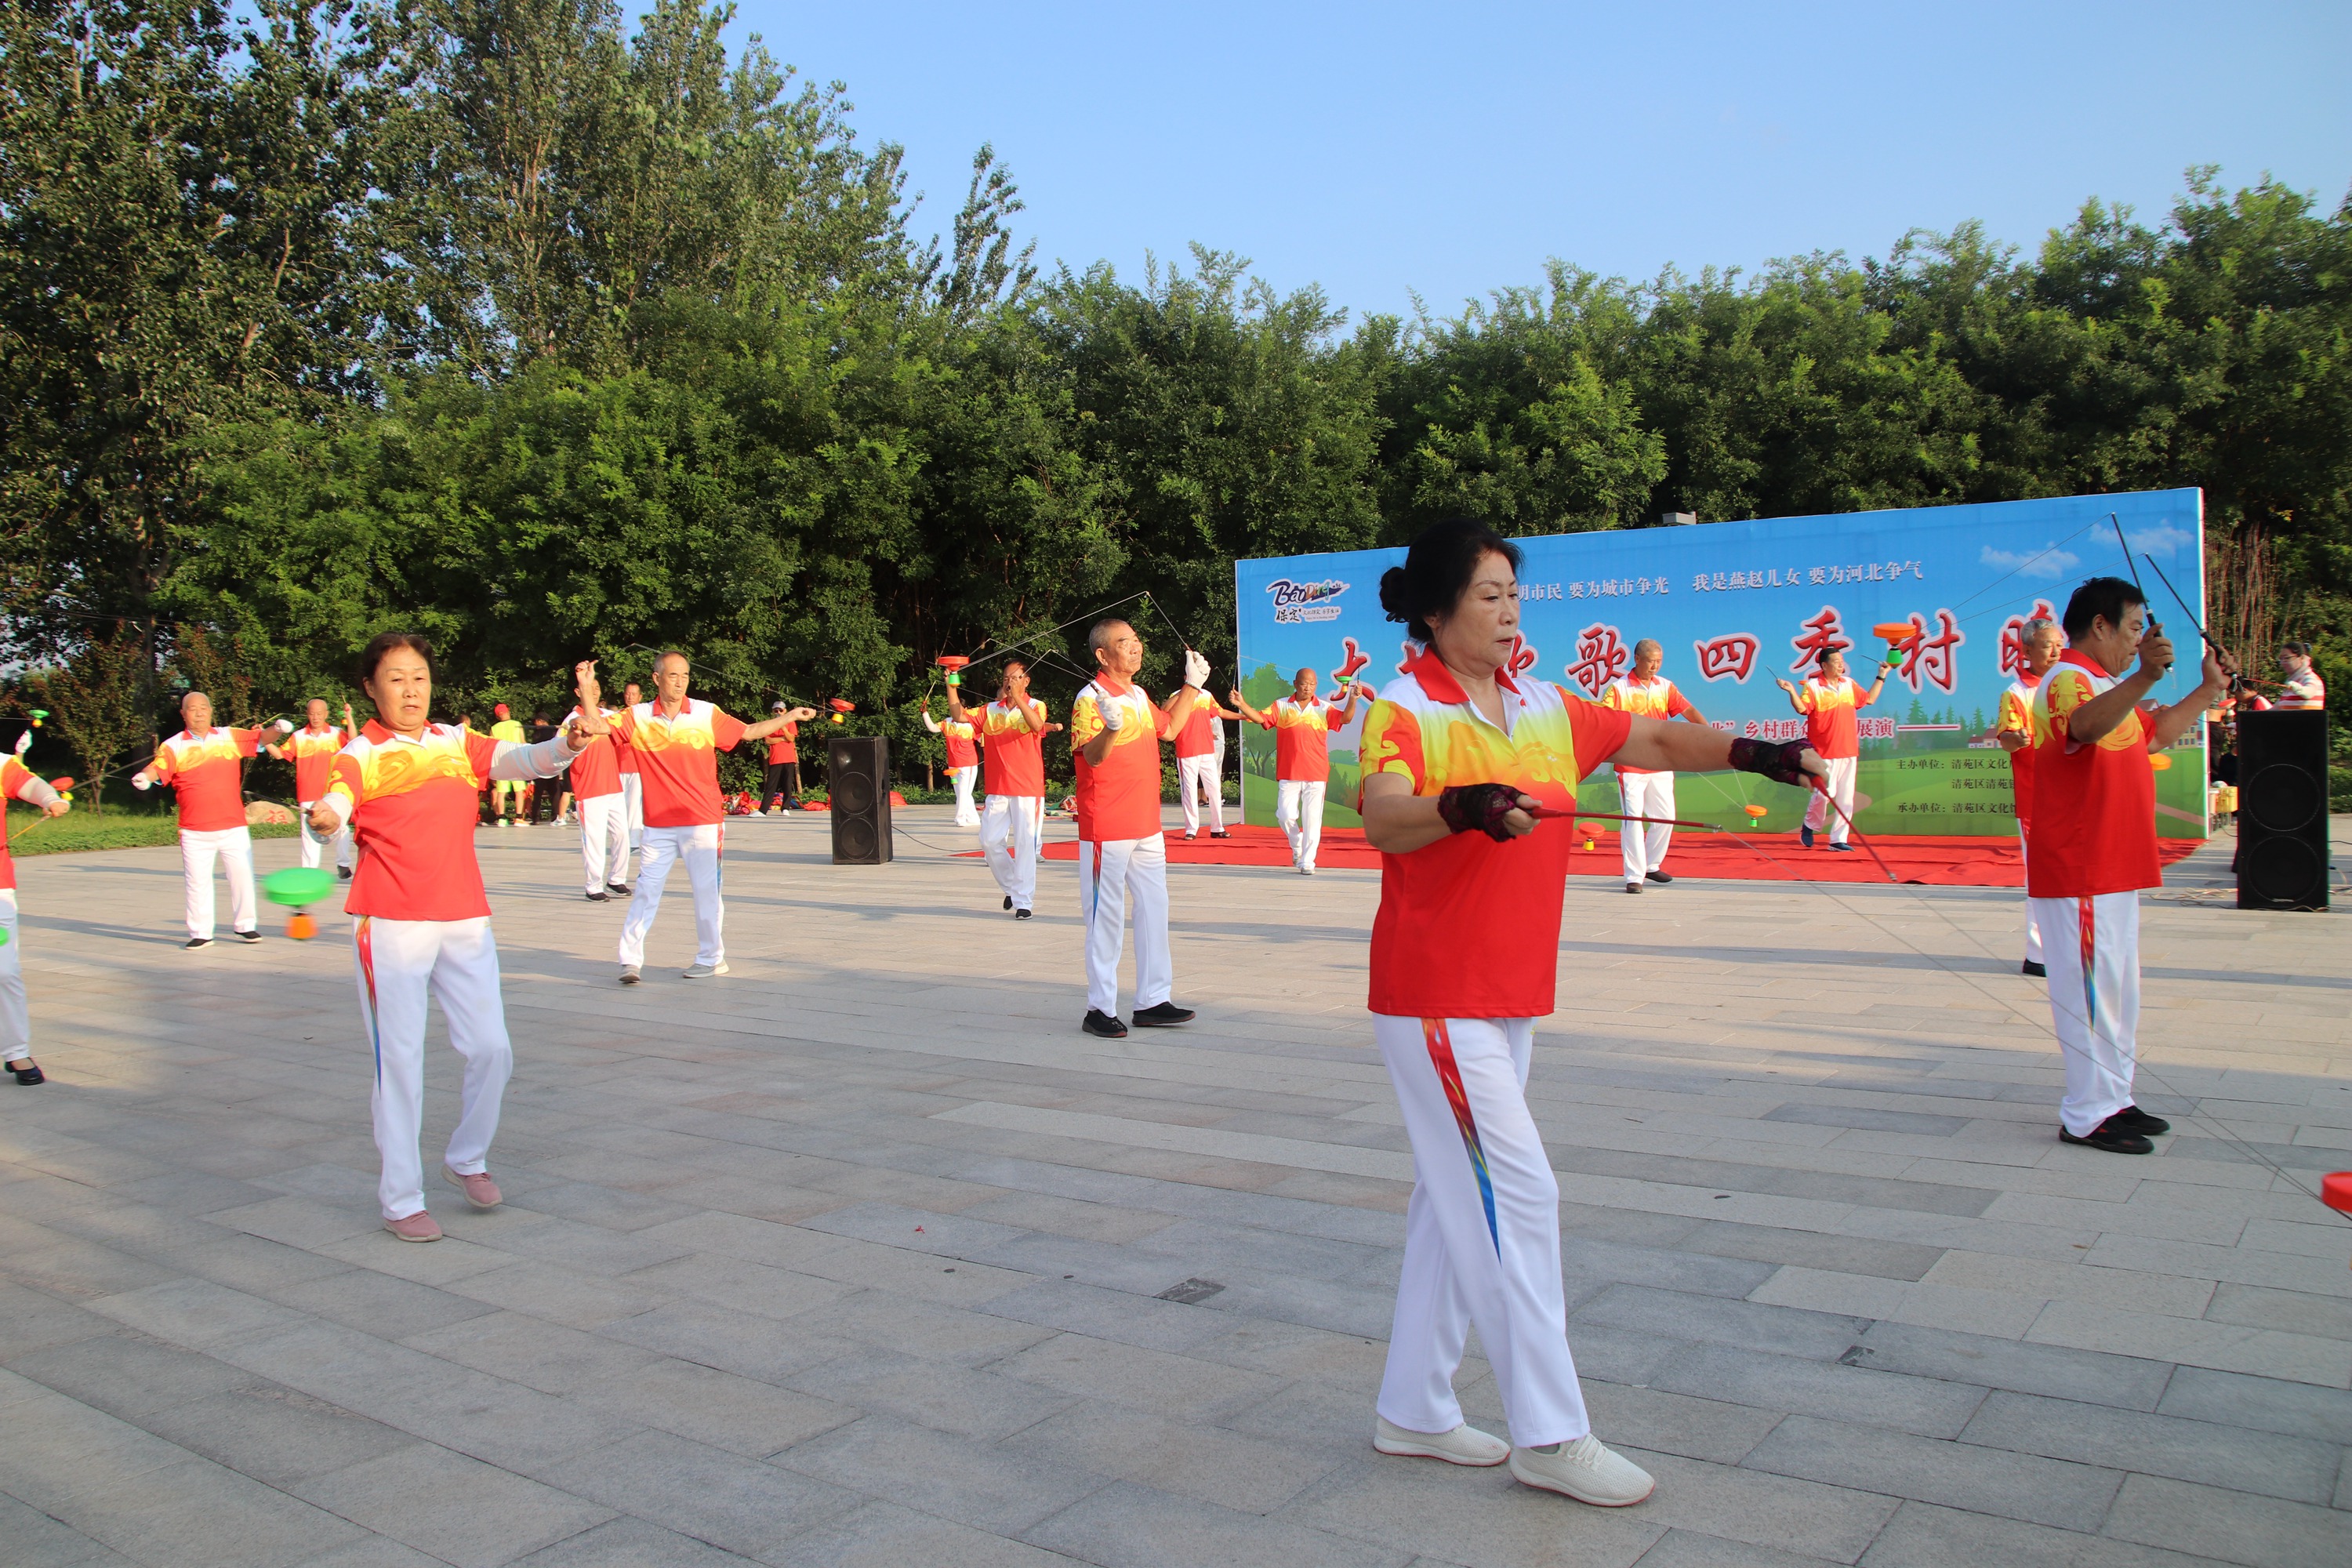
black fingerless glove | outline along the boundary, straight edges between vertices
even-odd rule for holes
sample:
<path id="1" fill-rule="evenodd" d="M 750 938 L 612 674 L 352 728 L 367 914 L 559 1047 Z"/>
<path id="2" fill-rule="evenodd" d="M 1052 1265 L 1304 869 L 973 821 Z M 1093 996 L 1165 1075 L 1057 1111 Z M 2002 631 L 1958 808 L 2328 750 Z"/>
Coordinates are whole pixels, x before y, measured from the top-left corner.
<path id="1" fill-rule="evenodd" d="M 1811 786 L 1813 776 L 1802 768 L 1801 760 L 1809 742 L 1799 741 L 1773 743 L 1743 737 L 1731 741 L 1729 761 L 1733 769 L 1749 772 L 1783 784 Z"/>
<path id="2" fill-rule="evenodd" d="M 1519 791 L 1508 785 L 1489 783 L 1445 788 L 1437 796 L 1439 815 L 1454 833 L 1480 830 L 1499 843 L 1512 837 L 1502 819 L 1517 806 Z"/>

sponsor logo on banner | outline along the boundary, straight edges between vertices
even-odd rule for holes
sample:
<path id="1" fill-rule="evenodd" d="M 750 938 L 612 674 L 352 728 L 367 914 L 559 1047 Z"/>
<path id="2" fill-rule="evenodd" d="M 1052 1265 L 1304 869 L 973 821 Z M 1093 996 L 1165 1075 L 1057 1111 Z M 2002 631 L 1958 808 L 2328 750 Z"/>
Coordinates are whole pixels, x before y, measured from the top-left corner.
<path id="1" fill-rule="evenodd" d="M 1277 624 L 1331 621 L 1339 617 L 1342 609 L 1336 602 L 1349 588 L 1349 583 L 1333 579 L 1306 584 L 1282 577 L 1265 585 L 1273 603 Z"/>

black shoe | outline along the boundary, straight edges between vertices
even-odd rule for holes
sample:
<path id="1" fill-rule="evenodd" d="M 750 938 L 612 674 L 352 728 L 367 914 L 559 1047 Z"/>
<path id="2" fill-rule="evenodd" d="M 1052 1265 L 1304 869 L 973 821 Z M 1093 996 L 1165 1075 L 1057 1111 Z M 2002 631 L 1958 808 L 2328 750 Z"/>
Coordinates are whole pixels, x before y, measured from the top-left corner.
<path id="1" fill-rule="evenodd" d="M 1629 880 L 1625 883 L 1624 889 L 1626 893 L 1637 895 L 1643 891 L 1643 884 L 1639 881 Z"/>
<path id="2" fill-rule="evenodd" d="M 337 874 L 339 879 L 345 880 L 352 879 L 353 872 L 353 868 L 347 866 L 338 866 Z"/>
<path id="3" fill-rule="evenodd" d="M 27 1087 L 38 1085 L 46 1081 L 44 1074 L 38 1065 L 30 1058 L 20 1058 L 26 1065 L 19 1067 L 10 1067 L 7 1070 L 13 1072 L 18 1085 Z"/>
<path id="4" fill-rule="evenodd" d="M 1832 842 L 1827 847 L 1832 851 L 1851 853 L 1854 852 L 1854 847 L 1849 843 Z"/>
<path id="5" fill-rule="evenodd" d="M 206 948 L 213 944 L 213 938 L 197 938 L 192 937 L 184 943 L 184 951 L 193 951 Z"/>
<path id="6" fill-rule="evenodd" d="M 1182 1008 L 1169 1001 L 1147 1009 L 1138 1009 L 1133 1016 L 1133 1022 L 1139 1026 L 1172 1026 L 1191 1022 L 1197 1016 L 1194 1010 Z"/>
<path id="7" fill-rule="evenodd" d="M 1197 837 L 1196 832 L 1192 831 L 1188 831 L 1181 836 L 1182 841 L 1189 842 L 1194 841 Z"/>
<path id="8" fill-rule="evenodd" d="M 1018 909 L 1013 910 L 1013 915 L 1016 920 L 1027 920 L 1033 918 L 1034 912 L 1029 909 Z"/>
<path id="9" fill-rule="evenodd" d="M 1005 895 L 1003 900 L 1003 908 L 1007 910 L 1013 910 L 1013 904 L 1010 895 Z"/>
<path id="10" fill-rule="evenodd" d="M 632 895 L 633 889 L 629 885 L 622 883 L 607 883 L 607 891 L 612 894 L 625 897 Z"/>
<path id="11" fill-rule="evenodd" d="M 1215 830 L 1211 833 L 1210 837 L 1219 839 L 1226 839 L 1231 837 L 1230 832 L 1223 830 Z"/>
<path id="12" fill-rule="evenodd" d="M 2078 1137 L 2061 1125 L 2061 1142 L 2087 1146 L 2105 1152 L 2126 1154 L 2143 1155 L 2152 1153 L 2154 1146 L 2149 1139 L 2132 1130 L 2119 1113 L 2105 1120 L 2087 1135 Z"/>
<path id="13" fill-rule="evenodd" d="M 1801 845 L 1809 849 L 1813 847 L 1815 837 L 1814 831 L 1811 826 L 1801 826 L 1800 833 Z"/>
<path id="14" fill-rule="evenodd" d="M 257 929 L 247 931 L 237 931 L 232 933 L 240 941 L 247 943 L 257 942 L 262 940 L 261 934 Z"/>
<path id="15" fill-rule="evenodd" d="M 1672 875 L 1662 870 L 1651 870 L 1646 873 L 1646 880 L 1662 884 L 1671 884 L 1675 879 Z"/>
<path id="16" fill-rule="evenodd" d="M 2041 963 L 2028 959 L 2022 962 L 2021 972 L 2023 975 L 2047 978 L 2046 966 Z"/>
<path id="17" fill-rule="evenodd" d="M 601 890 L 586 891 L 583 898 L 588 901 L 609 901 L 610 894 Z"/>
<path id="18" fill-rule="evenodd" d="M 1088 1034 L 1106 1038 L 1121 1038 L 1127 1036 L 1128 1028 L 1115 1017 L 1109 1016 L 1096 1009 L 1089 1009 L 1082 1021 L 1082 1029 Z"/>
<path id="19" fill-rule="evenodd" d="M 2172 1124 L 2168 1121 L 2147 1112 L 2135 1105 L 2128 1105 L 2109 1119 L 2109 1124 L 2148 1138 L 2169 1133 Z"/>

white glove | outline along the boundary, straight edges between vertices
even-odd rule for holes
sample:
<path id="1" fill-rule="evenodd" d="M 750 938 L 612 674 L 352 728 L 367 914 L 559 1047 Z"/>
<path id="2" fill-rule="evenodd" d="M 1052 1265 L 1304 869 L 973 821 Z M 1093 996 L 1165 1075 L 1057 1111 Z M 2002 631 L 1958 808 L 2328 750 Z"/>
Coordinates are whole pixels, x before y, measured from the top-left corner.
<path id="1" fill-rule="evenodd" d="M 1210 673 L 1210 665 L 1204 655 L 1196 650 L 1189 649 L 1185 653 L 1184 669 L 1186 685 L 1198 689 L 1204 688 Z"/>
<path id="2" fill-rule="evenodd" d="M 1116 733 L 1122 728 L 1124 721 L 1122 704 L 1098 690 L 1097 696 L 1097 710 L 1106 731 Z"/>
<path id="3" fill-rule="evenodd" d="M 152 787 L 152 782 L 145 773 L 142 773 L 133 775 L 131 781 L 134 788 L 142 792 L 146 791 Z"/>
<path id="4" fill-rule="evenodd" d="M 289 720 L 282 718 L 276 721 L 275 728 L 279 734 L 290 734 L 295 727 Z"/>

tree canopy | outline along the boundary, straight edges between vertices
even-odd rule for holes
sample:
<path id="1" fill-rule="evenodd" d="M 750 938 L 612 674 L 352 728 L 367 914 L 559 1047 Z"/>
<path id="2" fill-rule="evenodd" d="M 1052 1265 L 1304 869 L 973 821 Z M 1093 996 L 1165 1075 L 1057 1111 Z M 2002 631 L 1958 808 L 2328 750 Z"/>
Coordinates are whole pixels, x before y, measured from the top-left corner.
<path id="1" fill-rule="evenodd" d="M 171 679 L 234 667 L 256 711 L 346 692 L 353 651 L 387 626 L 425 630 L 439 647 L 444 710 L 554 703 L 572 659 L 604 658 L 612 689 L 674 644 L 696 657 L 699 689 L 736 705 L 844 696 L 917 760 L 937 745 L 913 719 L 936 655 L 1004 646 L 1147 590 L 1148 681 L 1173 677 L 1173 623 L 1231 671 L 1233 558 L 1400 542 L 1435 517 L 1470 514 L 1509 534 L 1646 526 L 1675 510 L 1716 520 L 2186 485 L 2205 489 L 2214 623 L 2251 659 L 2283 635 L 2314 638 L 2331 679 L 2352 679 L 2352 216 L 2267 180 L 2232 191 L 2198 169 L 2161 220 L 2094 201 L 2029 255 L 1971 226 L 1900 237 L 1882 260 L 1817 253 L 1742 271 L 1605 279 L 1566 264 L 1447 316 L 1354 318 L 1315 289 L 1276 294 L 1239 257 L 1195 246 L 1181 266 L 1041 269 L 1019 237 L 1017 184 L 986 147 L 945 237 L 923 239 L 896 146 L 861 143 L 844 86 L 804 83 L 756 40 L 730 58 L 727 6 L 662 0 L 632 26 L 611 0 L 26 0 L 0 10 L 0 508 L 8 657 L 79 690 L 132 679 L 158 715 Z M 1075 686 L 1082 626 L 1039 646 L 1041 687 Z"/>

